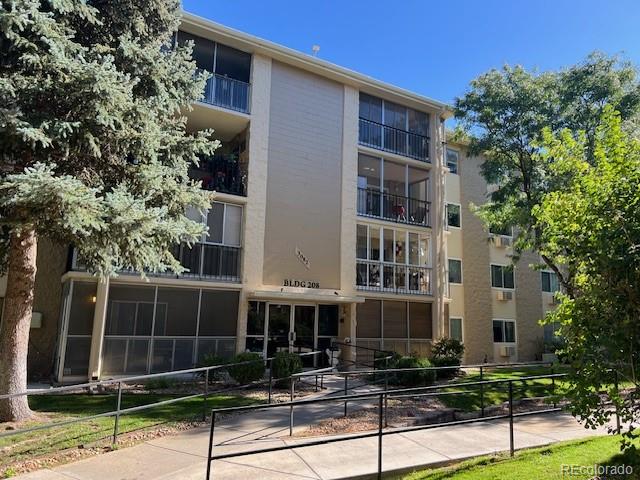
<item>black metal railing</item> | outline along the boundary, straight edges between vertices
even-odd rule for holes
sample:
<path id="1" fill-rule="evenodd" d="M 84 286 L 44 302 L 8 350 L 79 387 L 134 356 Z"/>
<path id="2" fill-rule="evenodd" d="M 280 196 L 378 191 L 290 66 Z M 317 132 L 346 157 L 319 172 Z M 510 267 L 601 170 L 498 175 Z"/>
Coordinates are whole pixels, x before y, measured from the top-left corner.
<path id="1" fill-rule="evenodd" d="M 297 400 L 276 404 L 221 408 L 212 409 L 206 472 L 206 479 L 211 480 L 213 472 L 212 461 L 306 447 L 324 445 L 330 443 L 377 437 L 377 478 L 381 480 L 383 469 L 383 436 L 449 426 L 500 420 L 508 420 L 509 448 L 510 455 L 513 456 L 515 451 L 514 422 L 516 418 L 527 416 L 559 412 L 563 409 L 555 405 L 543 409 L 518 412 L 514 412 L 515 401 L 527 398 L 525 393 L 518 399 L 514 397 L 514 381 L 517 388 L 526 385 L 528 381 L 552 380 L 554 389 L 556 379 L 564 378 L 567 374 L 551 374 L 522 377 L 517 379 L 504 379 L 467 382 L 388 390 L 385 385 L 384 391 L 337 396 L 326 396 L 319 398 Z M 329 436 L 310 441 L 304 441 L 280 446 L 251 449 L 244 448 L 240 451 L 223 453 L 214 455 L 214 438 L 217 414 L 233 414 L 278 408 L 289 408 L 290 436 L 293 431 L 294 408 L 318 404 L 345 402 L 345 417 L 347 414 L 346 401 L 370 402 L 375 401 L 378 416 L 377 429 L 361 433 Z M 495 388 L 502 390 L 506 385 L 507 403 L 507 413 L 498 413 L 494 415 L 431 424 L 389 428 L 385 426 L 385 418 L 389 399 L 399 399 L 409 397 L 433 397 L 464 394 L 476 388 L 482 389 Z M 457 387 L 457 391 L 451 391 L 451 387 Z M 421 370 L 419 369 L 400 369 L 404 370 Z"/>
<path id="2" fill-rule="evenodd" d="M 422 161 L 429 162 L 429 137 L 415 133 L 399 129 L 363 118 L 359 118 L 359 142 L 361 145 L 397 154 Z"/>
<path id="3" fill-rule="evenodd" d="M 249 114 L 250 96 L 250 84 L 239 80 L 213 73 L 207 81 L 202 102 Z"/>
<path id="4" fill-rule="evenodd" d="M 356 265 L 356 285 L 358 289 L 363 290 L 394 293 L 428 295 L 432 295 L 432 269 L 428 267 L 424 267 L 409 265 L 403 265 L 376 261 L 362 260 L 357 260 Z"/>
<path id="5" fill-rule="evenodd" d="M 430 225 L 429 215 L 430 211 L 430 202 L 414 198 L 392 194 L 373 189 L 363 188 L 358 188 L 357 209 L 358 215 L 363 216 L 383 219 L 399 223 L 429 227 Z"/>
<path id="6" fill-rule="evenodd" d="M 206 190 L 242 196 L 246 196 L 247 178 L 247 174 L 246 170 L 240 163 L 237 155 L 226 154 L 207 157 L 201 157 L 198 167 L 192 167 L 190 171 L 190 177 L 201 182 L 202 188 Z"/>
<path id="7" fill-rule="evenodd" d="M 240 282 L 240 274 L 241 247 L 230 246 L 200 243 L 195 244 L 190 247 L 184 243 L 174 248 L 173 254 L 188 271 L 181 273 L 179 277 L 187 278 L 210 279 L 232 282 Z"/>

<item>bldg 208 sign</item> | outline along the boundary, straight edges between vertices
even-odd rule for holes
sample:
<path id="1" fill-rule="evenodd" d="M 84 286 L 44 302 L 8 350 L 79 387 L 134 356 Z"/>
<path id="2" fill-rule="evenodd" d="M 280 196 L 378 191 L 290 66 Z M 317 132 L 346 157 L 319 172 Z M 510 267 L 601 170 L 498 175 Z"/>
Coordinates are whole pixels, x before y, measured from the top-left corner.
<path id="1" fill-rule="evenodd" d="M 298 280 L 286 279 L 282 282 L 284 287 L 291 287 L 312 288 L 316 288 L 316 289 L 320 288 L 319 282 L 312 281 Z"/>

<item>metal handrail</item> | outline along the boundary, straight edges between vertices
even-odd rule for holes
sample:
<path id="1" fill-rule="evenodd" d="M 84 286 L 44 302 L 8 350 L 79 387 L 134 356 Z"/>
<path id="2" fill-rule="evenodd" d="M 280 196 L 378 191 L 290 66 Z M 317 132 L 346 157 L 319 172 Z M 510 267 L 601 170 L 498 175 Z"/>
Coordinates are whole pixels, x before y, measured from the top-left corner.
<path id="1" fill-rule="evenodd" d="M 510 456 L 514 455 L 515 448 L 513 427 L 514 418 L 525 416 L 521 413 L 513 414 L 513 382 L 524 382 L 531 380 L 550 378 L 555 379 L 567 376 L 567 374 L 553 374 L 524 377 L 517 379 L 501 379 L 471 382 L 466 382 L 465 386 L 478 386 L 482 389 L 486 385 L 508 384 L 508 403 L 509 409 L 507 414 L 496 415 L 434 424 L 399 427 L 383 430 L 383 420 L 386 416 L 387 398 L 396 394 L 411 392 L 412 396 L 433 395 L 430 391 L 451 387 L 446 385 L 441 385 L 389 390 L 372 393 L 366 393 L 335 397 L 326 397 L 311 399 L 305 399 L 277 404 L 234 407 L 212 409 L 206 472 L 206 479 L 210 480 L 213 460 L 217 460 L 278 451 L 326 444 L 357 439 L 378 437 L 378 460 L 377 471 L 378 479 L 382 479 L 382 438 L 386 435 L 437 428 L 447 426 L 490 421 L 509 418 L 509 424 Z M 291 422 L 293 418 L 293 409 L 297 406 L 340 401 L 373 399 L 378 398 L 378 429 L 374 432 L 336 436 L 317 440 L 272 447 L 213 455 L 215 425 L 216 415 L 221 413 L 242 412 L 282 407 L 289 407 Z M 560 407 L 554 406 L 554 408 L 528 412 L 527 415 L 541 414 L 562 411 Z M 290 425 L 290 435 L 294 426 Z M 424 391 L 428 393 L 415 393 Z M 555 391 L 555 382 L 553 386 Z"/>
<path id="2" fill-rule="evenodd" d="M 356 288 L 363 290 L 400 293 L 415 295 L 432 295 L 432 276 L 433 268 L 417 265 L 394 263 L 374 260 L 356 259 Z M 372 272 L 371 267 L 377 267 L 377 280 L 372 281 Z M 358 272 L 358 266 L 366 266 L 366 271 L 362 272 Z M 358 273 L 364 274 L 365 278 L 359 278 Z"/>
<path id="3" fill-rule="evenodd" d="M 429 162 L 429 151 L 430 137 L 400 129 L 371 120 L 361 117 L 359 119 L 359 143 L 362 145 L 389 152 L 409 157 L 420 161 Z"/>
<path id="4" fill-rule="evenodd" d="M 385 219 L 398 223 L 430 227 L 430 201 L 420 199 L 407 196 L 393 194 L 386 192 L 370 188 L 362 188 L 358 187 L 357 210 L 358 215 L 362 216 Z"/>

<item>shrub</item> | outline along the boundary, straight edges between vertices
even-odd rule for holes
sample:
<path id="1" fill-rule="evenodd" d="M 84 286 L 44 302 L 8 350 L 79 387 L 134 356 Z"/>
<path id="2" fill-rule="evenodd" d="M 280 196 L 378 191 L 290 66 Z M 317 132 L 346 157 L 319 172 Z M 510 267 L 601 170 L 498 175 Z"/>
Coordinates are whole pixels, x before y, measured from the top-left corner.
<path id="1" fill-rule="evenodd" d="M 172 388 L 177 384 L 176 380 L 167 376 L 153 378 L 147 381 L 144 385 L 146 390 L 160 390 L 165 389 Z"/>
<path id="2" fill-rule="evenodd" d="M 455 339 L 445 337 L 435 342 L 432 347 L 431 360 L 434 366 L 442 367 L 459 366 L 461 362 L 464 351 L 464 345 L 459 341 Z M 440 379 L 445 379 L 450 378 L 458 374 L 459 370 L 456 368 L 437 370 L 437 377 Z"/>
<path id="3" fill-rule="evenodd" d="M 285 378 L 302 371 L 302 361 L 298 355 L 288 352 L 277 352 L 271 363 L 271 365 L 273 378 L 279 379 L 283 379 L 285 380 L 280 380 L 275 384 L 281 387 L 287 386 L 291 383 Z"/>
<path id="4" fill-rule="evenodd" d="M 394 382 L 406 386 L 419 386 L 428 385 L 434 382 L 435 378 L 435 371 L 431 370 L 415 370 L 417 371 L 397 372 L 393 376 Z M 422 357 L 404 356 L 398 358 L 394 366 L 389 368 L 405 369 L 403 368 L 420 368 L 431 367 L 432 365 L 429 359 Z"/>
<path id="5" fill-rule="evenodd" d="M 239 363 L 244 363 L 240 365 L 230 365 L 228 369 L 230 376 L 240 384 L 247 384 L 261 379 L 264 375 L 265 369 L 264 360 L 260 354 L 252 352 L 245 352 L 237 355 L 231 361 L 232 364 Z"/>
<path id="6" fill-rule="evenodd" d="M 197 366 L 201 367 L 209 367 L 225 365 L 227 362 L 227 360 L 214 354 L 205 354 Z M 228 378 L 227 373 L 224 369 L 213 369 L 209 371 L 209 380 L 224 380 Z M 200 375 L 203 379 L 206 375 L 205 372 L 201 372 Z"/>

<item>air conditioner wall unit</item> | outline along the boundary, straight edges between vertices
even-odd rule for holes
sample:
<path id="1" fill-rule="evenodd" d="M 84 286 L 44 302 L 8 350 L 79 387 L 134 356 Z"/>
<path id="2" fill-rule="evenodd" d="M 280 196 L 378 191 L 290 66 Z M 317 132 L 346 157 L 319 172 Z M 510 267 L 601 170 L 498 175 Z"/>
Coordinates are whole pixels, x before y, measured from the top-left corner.
<path id="1" fill-rule="evenodd" d="M 512 239 L 509 237 L 503 236 L 497 235 L 499 236 L 494 236 L 494 244 L 496 247 L 503 248 L 511 247 L 512 243 Z"/>
<path id="2" fill-rule="evenodd" d="M 509 291 L 501 290 L 497 292 L 497 299 L 500 301 L 509 301 L 513 299 L 513 292 Z"/>
<path id="3" fill-rule="evenodd" d="M 515 355 L 516 351 L 515 347 L 513 346 L 501 346 L 499 352 L 501 357 L 509 357 Z"/>

